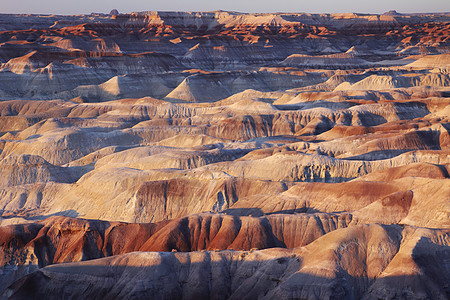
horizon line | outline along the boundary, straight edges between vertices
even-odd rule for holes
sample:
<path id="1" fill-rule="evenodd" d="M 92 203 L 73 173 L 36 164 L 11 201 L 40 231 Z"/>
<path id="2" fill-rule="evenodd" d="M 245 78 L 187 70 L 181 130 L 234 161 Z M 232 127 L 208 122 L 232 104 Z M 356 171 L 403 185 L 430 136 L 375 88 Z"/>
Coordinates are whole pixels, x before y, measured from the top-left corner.
<path id="1" fill-rule="evenodd" d="M 438 14 L 442 15 L 446 14 L 450 14 L 450 11 L 442 11 L 412 12 L 400 12 L 396 10 L 390 10 L 383 13 L 365 12 L 350 11 L 344 12 L 318 12 L 296 11 L 288 11 L 266 12 L 250 12 L 242 11 L 226 10 L 219 9 L 215 10 L 191 10 L 148 10 L 125 12 L 123 13 L 119 11 L 119 15 L 124 15 L 136 13 L 155 12 L 168 12 L 183 13 L 181 12 L 190 13 L 206 13 L 223 12 L 241 14 L 300 14 L 323 15 L 337 15 L 348 14 L 371 15 L 385 15 L 392 12 L 398 14 L 398 16 L 405 15 L 405 16 L 410 15 Z M 89 13 L 39 13 L 31 12 L 27 13 L 3 12 L 0 11 L 0 15 L 27 15 L 50 16 L 83 16 L 95 14 L 102 15 L 111 15 L 107 12 L 99 12 L 93 11 Z M 112 8 L 111 11 L 115 9 L 116 8 Z"/>

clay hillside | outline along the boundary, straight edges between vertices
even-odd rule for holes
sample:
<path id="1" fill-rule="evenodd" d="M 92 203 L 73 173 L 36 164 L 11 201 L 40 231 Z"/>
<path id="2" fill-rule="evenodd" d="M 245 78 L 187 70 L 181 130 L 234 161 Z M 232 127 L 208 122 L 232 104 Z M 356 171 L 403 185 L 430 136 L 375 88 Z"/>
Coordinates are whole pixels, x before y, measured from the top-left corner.
<path id="1" fill-rule="evenodd" d="M 250 14 L 227 12 L 141 12 L 126 14 L 112 13 L 71 16 L 0 14 L 0 299 L 450 299 L 450 13 L 422 14 L 308 14 L 304 13 Z"/>

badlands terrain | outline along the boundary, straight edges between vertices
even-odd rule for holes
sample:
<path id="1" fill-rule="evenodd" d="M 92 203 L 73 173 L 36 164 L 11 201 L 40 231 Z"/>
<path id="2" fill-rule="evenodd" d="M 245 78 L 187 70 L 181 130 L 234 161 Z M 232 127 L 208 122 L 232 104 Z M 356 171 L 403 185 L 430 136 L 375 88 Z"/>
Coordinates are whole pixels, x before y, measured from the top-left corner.
<path id="1" fill-rule="evenodd" d="M 450 13 L 404 15 L 393 11 L 380 15 L 354 14 L 246 14 L 230 12 L 144 12 L 125 14 L 112 13 L 74 16 L 0 14 L 0 299 L 444 299 L 450 298 Z"/>

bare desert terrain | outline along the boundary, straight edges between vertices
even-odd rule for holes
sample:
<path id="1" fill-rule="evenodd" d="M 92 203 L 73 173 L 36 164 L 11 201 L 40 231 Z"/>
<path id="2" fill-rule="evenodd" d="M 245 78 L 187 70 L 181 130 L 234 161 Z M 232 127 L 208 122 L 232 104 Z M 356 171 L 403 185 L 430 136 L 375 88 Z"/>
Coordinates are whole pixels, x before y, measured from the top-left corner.
<path id="1" fill-rule="evenodd" d="M 150 12 L 98 14 L 70 16 L 0 14 L 0 299 L 450 299 L 450 13 L 420 14 L 309 14 L 303 13 L 249 14 L 219 11 L 209 12 Z"/>

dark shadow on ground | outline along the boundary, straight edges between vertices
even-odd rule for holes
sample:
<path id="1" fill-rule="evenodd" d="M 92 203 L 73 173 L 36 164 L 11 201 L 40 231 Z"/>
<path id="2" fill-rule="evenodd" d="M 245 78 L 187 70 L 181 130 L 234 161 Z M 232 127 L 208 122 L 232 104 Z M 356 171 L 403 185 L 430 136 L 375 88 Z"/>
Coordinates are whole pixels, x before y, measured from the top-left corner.
<path id="1" fill-rule="evenodd" d="M 334 270 L 332 276 L 323 276 L 312 274 L 307 270 L 302 270 L 303 262 L 301 258 L 288 253 L 273 256 L 269 254 L 260 256 L 247 252 L 239 254 L 228 251 L 195 253 L 195 261 L 189 253 L 132 253 L 120 256 L 124 259 L 108 258 L 80 263 L 54 265 L 36 271 L 18 280 L 10 286 L 3 295 L 13 299 L 193 299 L 257 299 L 265 296 L 270 299 L 360 299 L 364 297 L 371 299 L 409 299 L 419 295 L 424 299 L 444 299 L 449 297 L 450 290 L 445 279 L 448 274 L 441 262 L 430 268 L 428 258 L 424 256 L 414 258 L 425 274 L 383 277 L 379 278 L 352 275 L 343 268 Z M 435 269 L 436 273 L 430 274 L 431 269 Z M 438 281 L 433 281 L 438 277 L 443 277 Z"/>

